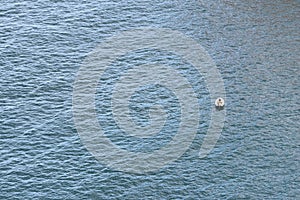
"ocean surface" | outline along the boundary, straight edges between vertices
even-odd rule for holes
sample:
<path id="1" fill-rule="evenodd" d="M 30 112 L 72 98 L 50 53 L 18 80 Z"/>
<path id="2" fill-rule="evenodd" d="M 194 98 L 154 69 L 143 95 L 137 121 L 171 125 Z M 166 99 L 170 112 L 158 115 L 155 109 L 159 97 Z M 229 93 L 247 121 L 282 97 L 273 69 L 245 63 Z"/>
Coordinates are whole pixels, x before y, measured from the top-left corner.
<path id="1" fill-rule="evenodd" d="M 0 8 L 0 199 L 267 199 L 300 199 L 300 68 L 299 64 L 300 52 L 300 2 L 293 0 L 255 1 L 231 0 L 150 0 L 122 0 L 118 1 L 66 0 L 1 0 Z M 168 118 L 161 134 L 144 140 L 120 133 L 111 114 L 109 102 L 103 96 L 110 94 L 112 88 L 125 68 L 117 67 L 160 62 L 172 66 L 183 66 L 186 74 L 192 74 L 189 79 L 194 82 L 199 101 L 199 126 L 194 140 L 181 157 L 153 172 L 137 174 L 115 169 L 96 159 L 83 143 L 77 131 L 72 110 L 73 87 L 78 71 L 90 53 L 105 39 L 125 31 L 144 27 L 163 28 L 178 31 L 191 38 L 203 47 L 214 61 L 223 79 L 226 93 L 226 116 L 223 130 L 216 145 L 207 157 L 199 158 L 199 151 L 210 122 L 210 96 L 204 79 L 201 75 L 193 76 L 192 67 L 177 57 L 167 52 L 143 49 L 124 56 L 112 64 L 105 74 L 97 88 L 96 101 L 97 119 L 103 126 L 108 138 L 117 146 L 131 152 L 152 152 L 167 144 L 175 136 L 180 124 L 180 104 L 174 93 L 166 88 L 150 86 L 137 91 L 131 102 L 131 113 L 136 123 L 144 124 L 148 122 L 147 113 L 149 106 L 158 103 L 166 103 L 165 107 Z"/>

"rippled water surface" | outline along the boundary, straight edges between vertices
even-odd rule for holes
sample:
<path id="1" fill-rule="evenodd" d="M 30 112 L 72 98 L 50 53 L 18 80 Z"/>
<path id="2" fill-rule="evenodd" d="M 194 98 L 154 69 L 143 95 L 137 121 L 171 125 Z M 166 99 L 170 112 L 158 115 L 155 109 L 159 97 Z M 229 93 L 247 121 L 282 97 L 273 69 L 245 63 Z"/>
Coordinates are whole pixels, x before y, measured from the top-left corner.
<path id="1" fill-rule="evenodd" d="M 224 0 L 210 1 L 153 0 L 95 1 L 64 0 L 26 1 L 2 0 L 0 7 L 0 134 L 0 199 L 295 199 L 299 198 L 300 178 L 299 94 L 300 92 L 299 41 L 300 6 L 298 1 L 289 0 L 259 1 Z M 166 28 L 179 31 L 192 38 L 204 47 L 216 64 L 224 81 L 226 93 L 226 120 L 222 134 L 213 150 L 206 158 L 200 159 L 198 153 L 209 124 L 210 97 L 202 76 L 190 76 L 191 81 L 197 82 L 195 89 L 199 95 L 200 123 L 196 136 L 190 147 L 179 159 L 152 173 L 139 175 L 117 171 L 96 160 L 81 142 L 73 121 L 72 106 L 73 85 L 77 72 L 88 54 L 92 51 L 106 38 L 126 30 L 143 27 Z M 115 82 L 120 71 L 113 71 L 115 66 L 128 66 L 156 61 L 171 66 L 185 66 L 189 70 L 189 65 L 175 56 L 166 52 L 137 51 L 134 55 L 126 55 L 118 60 L 105 75 L 103 80 L 107 84 L 98 87 L 96 96 L 97 118 L 107 131 L 107 137 L 122 148 L 134 152 L 143 152 L 154 151 L 171 140 L 179 126 L 180 109 L 176 95 L 167 89 L 153 86 L 144 88 L 137 92 L 133 102 L 139 103 L 145 108 L 151 103 L 165 103 L 169 117 L 162 133 L 151 139 L 143 140 L 119 135 L 110 113 L 109 104 L 103 96 Z M 136 123 L 147 123 L 147 113 L 134 103 L 130 106 Z M 161 98 L 151 99 L 151 93 L 156 93 Z"/>

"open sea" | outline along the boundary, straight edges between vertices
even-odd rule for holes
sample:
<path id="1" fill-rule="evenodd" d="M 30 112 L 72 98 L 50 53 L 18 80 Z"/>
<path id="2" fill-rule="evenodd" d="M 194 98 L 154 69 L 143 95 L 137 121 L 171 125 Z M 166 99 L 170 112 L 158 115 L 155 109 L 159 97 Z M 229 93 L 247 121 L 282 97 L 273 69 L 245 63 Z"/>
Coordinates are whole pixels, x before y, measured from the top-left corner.
<path id="1" fill-rule="evenodd" d="M 15 199 L 190 199 L 300 199 L 300 2 L 295 0 L 252 1 L 238 0 L 103 0 L 96 1 L 88 0 L 1 0 L 0 9 L 0 199 L 6 200 Z M 199 152 L 211 122 L 211 98 L 205 77 L 197 73 L 191 64 L 177 55 L 163 50 L 146 48 L 127 53 L 117 58 L 103 73 L 95 87 L 95 115 L 104 132 L 104 136 L 118 148 L 133 155 L 155 152 L 169 144 L 183 124 L 179 97 L 169 89 L 158 85 L 141 85 L 130 100 L 129 111 L 134 123 L 143 126 L 149 126 L 149 108 L 159 103 L 166 116 L 163 127 L 158 134 L 144 138 L 124 133 L 116 122 L 111 108 L 112 90 L 125 72 L 139 65 L 157 64 L 169 66 L 185 75 L 196 94 L 199 110 L 195 109 L 199 119 L 198 126 L 186 127 L 185 135 L 195 131 L 195 136 L 186 149 L 177 148 L 183 154 L 151 172 L 135 173 L 126 171 L 127 158 L 115 157 L 125 168 L 117 168 L 94 156 L 80 136 L 74 115 L 74 86 L 80 70 L 93 50 L 108 39 L 126 31 L 149 28 L 177 31 L 201 45 L 212 59 L 222 78 L 226 94 L 225 105 L 226 115 L 222 132 L 211 152 L 204 158 L 199 158 Z M 167 80 L 177 81 L 177 77 L 169 76 Z M 99 152 L 106 155 L 100 147 Z"/>

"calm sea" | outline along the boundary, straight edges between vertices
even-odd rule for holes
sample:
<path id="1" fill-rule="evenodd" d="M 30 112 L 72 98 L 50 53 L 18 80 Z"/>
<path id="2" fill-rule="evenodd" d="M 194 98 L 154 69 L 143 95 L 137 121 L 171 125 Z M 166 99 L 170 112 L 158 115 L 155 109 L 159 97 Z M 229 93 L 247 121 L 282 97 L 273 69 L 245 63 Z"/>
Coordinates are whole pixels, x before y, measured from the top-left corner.
<path id="1" fill-rule="evenodd" d="M 101 1 L 83 0 L 36 0 L 2 0 L 0 7 L 0 199 L 260 199 L 300 199 L 300 193 L 300 88 L 299 48 L 300 44 L 300 5 L 298 1 L 290 0 L 259 1 L 225 0 L 139 0 Z M 199 96 L 200 120 L 196 136 L 189 148 L 179 159 L 166 165 L 157 171 L 145 174 L 135 174 L 113 169 L 95 158 L 86 148 L 80 139 L 73 119 L 72 106 L 73 85 L 78 71 L 85 59 L 104 39 L 127 30 L 144 27 L 163 28 L 179 31 L 201 44 L 214 61 L 223 78 L 226 94 L 226 116 L 223 131 L 213 151 L 205 158 L 200 159 L 198 154 L 210 121 L 210 98 L 205 82 L 201 77 L 194 76 Z M 155 137 L 146 141 L 130 139 L 128 143 L 123 144 L 125 137 L 113 134 L 108 135 L 112 142 L 124 149 L 134 152 L 145 152 L 154 151 L 171 140 L 179 126 L 177 117 L 181 114 L 176 95 L 166 89 L 160 87 L 158 93 L 171 96 L 174 100 L 167 103 L 171 109 L 165 111 L 171 116 L 168 124 L 164 127 L 165 137 Z M 133 63 L 130 55 L 117 61 L 114 66 L 138 63 L 147 63 L 150 59 L 158 60 L 167 65 L 175 65 L 181 61 L 166 52 L 153 52 L 145 50 L 136 53 Z M 111 116 L 102 110 L 104 100 L 100 94 L 107 91 L 99 86 L 96 106 L 98 119 L 105 127 L 108 133 L 113 133 L 118 127 L 111 125 Z M 133 106 L 133 114 L 138 122 L 143 122 L 144 112 Z M 142 103 L 148 102 L 147 89 L 140 91 L 138 100 Z M 106 89 L 115 83 L 116 77 L 106 79 Z M 121 72 L 112 70 L 110 76 Z M 147 88 L 151 92 L 156 88 Z"/>

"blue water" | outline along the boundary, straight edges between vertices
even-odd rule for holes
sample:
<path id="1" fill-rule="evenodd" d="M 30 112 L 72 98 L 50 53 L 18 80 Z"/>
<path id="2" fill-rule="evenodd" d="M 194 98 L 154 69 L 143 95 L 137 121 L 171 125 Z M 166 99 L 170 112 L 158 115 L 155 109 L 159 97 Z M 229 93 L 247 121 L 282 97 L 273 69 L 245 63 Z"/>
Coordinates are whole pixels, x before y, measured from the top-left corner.
<path id="1" fill-rule="evenodd" d="M 209 1 L 156 0 L 148 1 L 94 1 L 64 0 L 26 1 L 3 0 L 0 6 L 0 124 L 0 199 L 298 199 L 300 195 L 300 136 L 299 132 L 300 122 L 299 90 L 300 86 L 299 47 L 300 3 L 292 0 L 258 1 L 225 0 Z M 117 171 L 96 160 L 81 142 L 73 121 L 72 108 L 73 85 L 77 72 L 88 54 L 106 38 L 122 31 L 142 27 L 168 28 L 180 31 L 200 43 L 213 59 L 223 78 L 226 92 L 226 118 L 225 125 L 218 143 L 208 157 L 200 159 L 198 153 L 209 123 L 209 96 L 204 81 L 200 79 L 198 87 L 200 94 L 200 125 L 195 140 L 182 157 L 156 172 L 139 175 Z M 152 145 L 146 142 L 138 147 L 139 140 L 134 140 L 134 145 L 126 144 L 121 147 L 134 151 L 151 151 L 160 147 L 157 141 Z M 177 129 L 176 121 L 169 120 L 170 124 L 165 127 L 166 133 L 161 142 L 166 143 Z M 161 54 L 157 58 L 170 65 L 178 62 L 169 55 Z M 172 96 L 171 92 L 162 88 L 160 93 Z M 133 109 L 133 114 L 143 121 L 137 109 Z M 120 139 L 110 135 L 112 141 L 120 144 Z M 99 121 L 105 120 L 100 112 L 98 113 Z M 178 108 L 174 107 L 174 116 L 178 115 Z M 178 104 L 175 97 L 171 103 Z M 99 93 L 98 105 L 102 101 Z"/>

